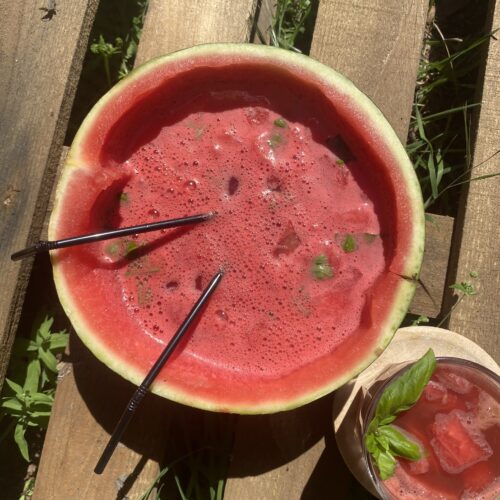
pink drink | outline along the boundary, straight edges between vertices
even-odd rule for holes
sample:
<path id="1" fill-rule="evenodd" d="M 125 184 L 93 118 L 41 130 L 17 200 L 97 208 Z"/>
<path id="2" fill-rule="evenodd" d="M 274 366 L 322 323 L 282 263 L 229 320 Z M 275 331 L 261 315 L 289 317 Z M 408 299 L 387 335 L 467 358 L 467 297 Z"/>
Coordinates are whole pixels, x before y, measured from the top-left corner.
<path id="1" fill-rule="evenodd" d="M 185 58 L 151 68 L 114 91 L 95 108 L 71 150 L 66 177 L 54 239 L 157 220 L 216 210 L 218 216 L 203 224 L 57 251 L 54 261 L 69 314 L 83 312 L 78 322 L 84 339 L 107 364 L 127 378 L 138 381 L 162 350 L 213 274 L 223 266 L 224 284 L 208 303 L 194 330 L 154 383 L 159 392 L 179 401 L 221 411 L 274 411 L 302 404 L 336 388 L 381 353 L 401 318 L 415 286 L 406 279 L 418 271 L 422 249 L 421 202 L 413 172 L 400 169 L 407 161 L 394 135 L 385 145 L 385 131 L 364 118 L 364 107 L 349 97 L 352 89 L 337 91 L 312 72 L 248 56 L 214 53 L 207 59 Z"/>
<path id="2" fill-rule="evenodd" d="M 437 368 L 418 402 L 409 410 L 400 414 L 393 424 L 401 429 L 414 441 L 420 443 L 424 451 L 420 460 L 415 462 L 399 458 L 394 476 L 384 481 L 377 480 L 379 490 L 384 497 L 393 499 L 498 499 L 500 494 L 500 381 L 498 376 L 486 369 L 468 361 L 451 358 L 438 359 Z"/>

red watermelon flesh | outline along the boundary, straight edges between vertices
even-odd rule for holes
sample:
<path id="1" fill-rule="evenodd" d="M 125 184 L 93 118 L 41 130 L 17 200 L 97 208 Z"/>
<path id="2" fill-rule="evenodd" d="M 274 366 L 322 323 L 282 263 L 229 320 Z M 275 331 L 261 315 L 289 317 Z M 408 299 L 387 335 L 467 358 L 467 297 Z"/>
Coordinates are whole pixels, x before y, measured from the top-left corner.
<path id="1" fill-rule="evenodd" d="M 54 270 L 60 298 L 82 339 L 110 367 L 136 383 L 141 380 L 213 274 L 222 266 L 226 276 L 198 323 L 154 385 L 153 391 L 182 402 L 219 411 L 264 412 L 293 407 L 319 397 L 352 377 L 382 351 L 403 316 L 415 286 L 409 279 L 419 271 L 423 242 L 421 199 L 410 167 L 386 122 L 371 104 L 339 75 L 311 60 L 270 49 L 247 46 L 205 46 L 151 62 L 109 93 L 90 114 L 75 140 L 58 190 L 57 205 L 51 221 L 51 239 L 210 211 L 218 215 L 206 224 L 61 250 L 53 255 Z"/>

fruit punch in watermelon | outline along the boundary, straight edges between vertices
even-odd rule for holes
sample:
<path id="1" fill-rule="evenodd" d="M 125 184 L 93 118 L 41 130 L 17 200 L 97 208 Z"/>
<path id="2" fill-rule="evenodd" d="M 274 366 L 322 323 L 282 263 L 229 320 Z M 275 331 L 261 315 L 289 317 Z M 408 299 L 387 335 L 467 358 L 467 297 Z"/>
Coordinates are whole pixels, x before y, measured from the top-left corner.
<path id="1" fill-rule="evenodd" d="M 394 475 L 383 481 L 379 480 L 373 468 L 378 488 L 383 498 L 394 499 L 475 499 L 492 500 L 500 498 L 500 376 L 474 363 L 454 358 L 440 358 L 435 371 L 416 404 L 408 410 L 400 413 L 393 424 L 421 448 L 421 458 L 415 461 L 399 458 Z"/>
<path id="2" fill-rule="evenodd" d="M 108 366 L 135 383 L 140 382 L 210 278 L 221 265 L 225 270 L 224 282 L 212 298 L 196 328 L 153 385 L 152 391 L 180 402 L 212 410 L 250 413 L 271 412 L 298 406 L 326 394 L 354 376 L 381 353 L 404 316 L 412 296 L 423 253 L 423 212 L 421 196 L 413 168 L 392 129 L 374 105 L 344 77 L 307 57 L 272 48 L 248 44 L 199 46 L 151 61 L 116 86 L 92 110 L 75 138 L 58 189 L 49 231 L 51 239 L 215 210 L 216 218 L 189 228 L 62 250 L 52 253 L 54 273 L 60 299 L 82 340 Z"/>

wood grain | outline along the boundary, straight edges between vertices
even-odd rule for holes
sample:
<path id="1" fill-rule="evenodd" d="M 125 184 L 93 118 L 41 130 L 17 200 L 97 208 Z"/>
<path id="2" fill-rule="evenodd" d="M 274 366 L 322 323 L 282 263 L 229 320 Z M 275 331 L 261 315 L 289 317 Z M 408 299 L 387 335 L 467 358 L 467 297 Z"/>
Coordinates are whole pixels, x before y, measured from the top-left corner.
<path id="1" fill-rule="evenodd" d="M 0 31 L 0 105 L 1 112 L 0 135 L 3 144 L 0 153 L 1 176 L 0 185 L 0 254 L 2 274 L 2 286 L 0 290 L 0 387 L 2 384 L 19 318 L 31 266 L 31 262 L 12 263 L 9 258 L 12 253 L 39 238 L 62 144 L 89 31 L 98 0 L 57 1 L 57 14 L 50 20 L 42 20 L 44 13 L 39 8 L 44 3 L 24 0 L 15 2 L 1 1 L 2 20 Z"/>
<path id="2" fill-rule="evenodd" d="M 142 63 L 154 57 L 202 43 L 229 42 L 248 42 L 251 29 L 251 20 L 255 7 L 255 0 L 191 0 L 187 1 L 171 0 L 151 0 L 137 59 L 138 63 Z"/>
<path id="3" fill-rule="evenodd" d="M 97 476 L 92 472 L 97 460 L 133 390 L 132 386 L 105 368 L 73 336 L 71 354 L 66 374 L 57 388 L 55 402 L 44 446 L 36 485 L 35 498 L 39 500 L 77 498 L 93 499 L 112 498 L 138 498 L 153 481 L 163 460 L 169 462 L 183 453 L 171 445 L 187 420 L 192 421 L 192 436 L 203 432 L 202 422 L 208 420 L 204 414 L 151 396 L 150 405 L 141 406 L 121 445 L 117 449 L 103 475 Z M 246 41 L 249 31 L 248 14 L 253 7 L 253 1 L 239 1 L 232 2 L 176 2 L 151 1 L 138 53 L 137 64 L 164 53 L 197 43 L 223 41 Z"/>
<path id="4" fill-rule="evenodd" d="M 414 89 L 427 11 L 428 2 L 421 0 L 322 0 L 319 5 L 311 51 L 311 56 L 327 64 L 349 78 L 378 105 L 404 143 L 406 139 L 413 100 Z"/>
<path id="5" fill-rule="evenodd" d="M 420 275 L 420 282 L 410 307 L 411 314 L 426 316 L 430 318 L 436 318 L 441 312 L 446 287 L 447 271 L 451 246 L 454 222 L 452 217 L 429 214 L 430 220 L 426 220 L 425 252 Z"/>
<path id="6" fill-rule="evenodd" d="M 134 391 L 134 387 L 113 373 L 90 354 L 73 333 L 71 340 L 70 356 L 60 370 L 55 406 L 51 417 L 37 477 L 34 499 L 43 500 L 137 498 L 147 490 L 158 473 L 158 463 L 163 456 L 164 441 L 169 430 L 168 412 L 165 408 L 166 402 L 149 395 L 132 421 L 103 474 L 95 475 L 93 470 L 121 413 Z"/>
<path id="7" fill-rule="evenodd" d="M 474 281 L 479 294 L 467 298 L 455 309 L 451 316 L 449 328 L 468 337 L 480 345 L 499 363 L 500 357 L 500 345 L 498 338 L 500 323 L 499 293 L 500 289 L 500 227 L 499 220 L 500 202 L 500 176 L 470 183 L 468 190 L 464 195 L 457 223 L 459 230 L 453 245 L 457 253 L 457 267 L 449 282 Z M 490 174 L 499 172 L 499 156 L 487 161 L 489 157 L 499 150 L 500 112 L 500 41 L 491 38 L 486 64 L 479 119 L 473 159 L 473 165 L 483 164 L 473 170 L 472 177 Z M 490 1 L 491 11 L 490 23 L 486 30 L 500 26 L 500 2 Z M 472 271 L 478 272 L 479 277 L 473 281 L 468 275 Z"/>
<path id="8" fill-rule="evenodd" d="M 323 0 L 319 6 L 311 49 L 312 56 L 346 75 L 375 101 L 384 112 L 402 140 L 406 138 L 428 2 L 423 0 L 408 2 L 377 0 L 336 0 Z M 331 406 L 321 407 L 321 400 L 306 407 L 281 414 L 259 417 L 253 422 L 254 430 L 250 429 L 246 419 L 241 419 L 237 428 L 233 462 L 230 469 L 230 478 L 227 483 L 225 498 L 231 500 L 310 498 L 328 498 L 335 492 L 335 498 L 347 498 L 353 481 L 338 452 L 334 439 L 328 439 L 332 431 Z M 318 429 L 323 434 L 315 441 L 304 444 L 305 434 Z M 256 458 L 262 460 L 262 454 L 266 462 L 260 470 L 254 470 L 253 464 Z M 265 428 L 272 429 L 266 437 Z M 286 443 L 287 451 L 281 447 Z M 290 431 L 283 434 L 283 428 Z M 260 439 L 262 432 L 266 438 Z"/>

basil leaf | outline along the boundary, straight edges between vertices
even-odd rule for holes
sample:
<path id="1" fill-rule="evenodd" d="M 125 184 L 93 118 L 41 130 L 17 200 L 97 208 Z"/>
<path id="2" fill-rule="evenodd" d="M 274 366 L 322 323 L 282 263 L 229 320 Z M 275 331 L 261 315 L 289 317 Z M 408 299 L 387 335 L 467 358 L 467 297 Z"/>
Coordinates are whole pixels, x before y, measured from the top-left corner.
<path id="1" fill-rule="evenodd" d="M 420 449 L 418 445 L 410 440 L 402 433 L 392 426 L 383 426 L 378 429 L 379 434 L 387 439 L 389 443 L 389 448 L 394 456 L 400 456 L 410 460 L 419 460 L 421 457 Z"/>
<path id="2" fill-rule="evenodd" d="M 371 454 L 382 480 L 391 477 L 394 472 L 396 464 L 395 456 L 400 456 L 412 460 L 417 460 L 421 458 L 421 451 L 417 444 L 411 441 L 394 427 L 387 424 L 394 421 L 397 414 L 410 408 L 417 402 L 435 370 L 436 362 L 433 350 L 429 349 L 425 355 L 401 375 L 391 382 L 384 390 L 378 402 L 374 417 L 369 424 L 364 440 L 367 451 Z"/>
<path id="3" fill-rule="evenodd" d="M 383 452 L 378 455 L 376 461 L 377 467 L 378 467 L 381 479 L 383 480 L 387 479 L 393 475 L 396 465 L 396 461 L 394 457 L 388 452 Z"/>
<path id="4" fill-rule="evenodd" d="M 432 375 L 436 365 L 436 361 L 432 349 L 429 349 L 426 354 L 399 377 L 392 382 L 384 391 L 378 403 L 375 415 L 381 421 L 386 418 L 406 410 L 413 406 L 419 398 Z"/>

